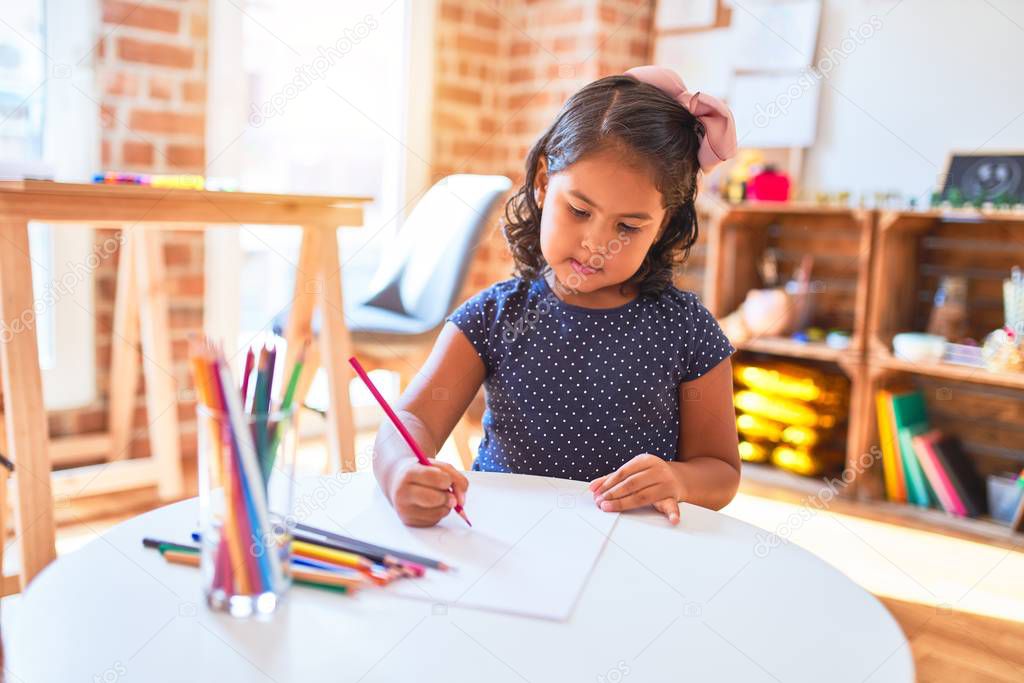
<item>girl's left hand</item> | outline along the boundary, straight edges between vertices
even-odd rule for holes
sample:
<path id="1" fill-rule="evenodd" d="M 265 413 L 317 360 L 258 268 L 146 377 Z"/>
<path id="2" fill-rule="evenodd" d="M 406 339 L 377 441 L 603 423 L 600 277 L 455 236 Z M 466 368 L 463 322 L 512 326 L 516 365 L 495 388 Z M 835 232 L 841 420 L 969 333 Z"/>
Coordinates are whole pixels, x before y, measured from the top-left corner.
<path id="1" fill-rule="evenodd" d="M 657 456 L 645 453 L 636 456 L 617 470 L 594 480 L 590 484 L 590 489 L 594 495 L 595 503 L 604 511 L 622 511 L 650 505 L 664 514 L 672 524 L 678 524 L 680 515 L 678 502 L 681 497 L 680 484 L 673 473 L 667 461 Z"/>

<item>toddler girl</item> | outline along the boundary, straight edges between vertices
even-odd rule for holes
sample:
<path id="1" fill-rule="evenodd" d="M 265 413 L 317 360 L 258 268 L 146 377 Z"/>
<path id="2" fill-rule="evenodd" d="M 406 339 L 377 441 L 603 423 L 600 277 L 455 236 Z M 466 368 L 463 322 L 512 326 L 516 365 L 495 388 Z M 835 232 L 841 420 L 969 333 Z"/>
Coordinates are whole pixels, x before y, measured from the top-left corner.
<path id="1" fill-rule="evenodd" d="M 673 269 L 685 259 L 698 234 L 695 202 L 698 175 L 736 153 L 735 125 L 727 106 L 709 95 L 688 92 L 677 74 L 662 67 L 644 66 L 592 82 L 572 96 L 527 156 L 524 183 L 505 205 L 504 232 L 514 260 L 515 276 L 478 293 L 449 316 L 424 367 L 396 404 L 396 411 L 428 456 L 436 454 L 479 389 L 485 384 L 484 436 L 472 469 L 533 474 L 589 481 L 597 505 L 604 511 L 621 511 L 651 505 L 678 524 L 680 500 L 716 509 L 732 500 L 738 485 L 740 464 L 732 398 L 731 345 L 697 296 L 672 286 Z M 385 420 L 375 442 L 374 472 L 383 490 L 406 525 L 432 526 L 466 498 L 468 479 L 445 462 L 436 467 L 420 466 L 392 425 Z"/>

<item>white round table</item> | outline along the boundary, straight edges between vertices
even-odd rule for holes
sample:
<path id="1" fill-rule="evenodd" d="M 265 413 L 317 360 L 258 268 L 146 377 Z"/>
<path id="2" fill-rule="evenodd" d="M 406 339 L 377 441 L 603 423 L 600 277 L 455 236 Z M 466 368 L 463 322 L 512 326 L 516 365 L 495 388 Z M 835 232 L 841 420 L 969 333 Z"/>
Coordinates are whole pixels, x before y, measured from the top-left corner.
<path id="1" fill-rule="evenodd" d="M 8 681 L 146 681 L 304 681 L 586 681 L 855 681 L 912 682 L 914 673 L 909 647 L 897 623 L 875 598 L 815 556 L 792 544 L 766 544 L 765 532 L 720 513 L 684 505 L 681 524 L 673 528 L 655 511 L 635 511 L 621 515 L 568 621 L 561 622 L 455 607 L 439 610 L 433 604 L 367 588 L 353 597 L 296 585 L 271 621 L 239 620 L 208 610 L 201 596 L 197 569 L 168 564 L 140 541 L 145 536 L 183 540 L 196 523 L 196 499 L 160 508 L 120 524 L 76 551 L 55 561 L 35 579 L 14 610 L 5 610 L 3 626 Z M 357 474 L 324 503 L 339 523 L 352 518 L 379 490 L 370 475 Z M 525 476 L 533 485 L 586 488 L 584 483 Z"/>

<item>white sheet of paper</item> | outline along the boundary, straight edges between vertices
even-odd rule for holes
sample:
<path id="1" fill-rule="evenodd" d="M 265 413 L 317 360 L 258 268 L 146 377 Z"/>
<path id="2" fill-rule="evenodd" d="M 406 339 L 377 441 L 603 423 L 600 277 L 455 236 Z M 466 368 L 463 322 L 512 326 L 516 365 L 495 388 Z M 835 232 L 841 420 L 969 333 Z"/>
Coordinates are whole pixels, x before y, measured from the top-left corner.
<path id="1" fill-rule="evenodd" d="M 738 70 L 798 70 L 809 66 L 813 60 L 817 42 L 821 11 L 821 0 L 789 0 L 783 3 L 772 0 L 747 0 L 732 11 L 735 52 L 732 65 Z"/>
<path id="2" fill-rule="evenodd" d="M 671 2 L 662 2 L 656 3 L 655 26 L 660 30 L 672 29 L 709 27 L 715 23 L 717 11 L 717 0 L 675 0 Z"/>
<path id="3" fill-rule="evenodd" d="M 739 74 L 735 77 L 729 100 L 735 119 L 740 146 L 746 148 L 765 148 L 808 147 L 814 144 L 821 85 L 821 80 L 799 72 L 786 74 Z"/>
<path id="4" fill-rule="evenodd" d="M 498 473 L 473 473 L 465 507 L 472 529 L 453 512 L 433 528 L 414 528 L 403 525 L 379 489 L 368 508 L 345 524 L 345 533 L 393 548 L 441 560 L 458 568 L 448 572 L 429 570 L 423 578 L 399 580 L 382 589 L 391 593 L 451 606 L 470 607 L 556 620 L 568 619 L 619 515 L 598 510 L 585 482 L 517 479 Z"/>
<path id="5" fill-rule="evenodd" d="M 704 31 L 659 37 L 655 42 L 655 57 L 652 63 L 670 67 L 680 74 L 689 91 L 694 92 L 701 91 L 723 98 L 727 97 L 733 75 L 732 61 L 733 49 L 730 29 L 723 28 Z"/>

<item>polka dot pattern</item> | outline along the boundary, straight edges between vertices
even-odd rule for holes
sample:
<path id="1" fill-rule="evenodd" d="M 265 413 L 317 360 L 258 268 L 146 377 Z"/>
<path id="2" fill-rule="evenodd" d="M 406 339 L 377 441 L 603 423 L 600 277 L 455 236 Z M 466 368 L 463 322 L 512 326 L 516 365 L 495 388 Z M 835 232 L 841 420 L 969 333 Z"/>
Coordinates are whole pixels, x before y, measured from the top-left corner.
<path id="1" fill-rule="evenodd" d="M 477 351 L 486 368 L 484 435 L 472 469 L 552 476 L 587 481 L 613 471 L 638 454 L 648 452 L 672 461 L 676 456 L 679 426 L 678 384 L 700 377 L 735 351 L 714 318 L 693 293 L 670 287 L 658 297 L 639 297 L 616 308 L 594 309 L 571 305 L 558 299 L 542 276 L 530 281 L 515 278 L 499 282 L 468 300 L 446 319 L 458 326 Z"/>

